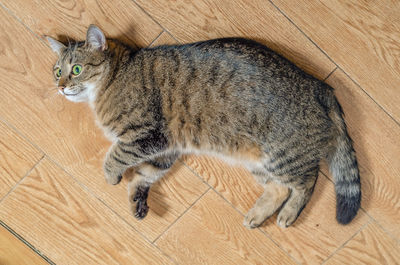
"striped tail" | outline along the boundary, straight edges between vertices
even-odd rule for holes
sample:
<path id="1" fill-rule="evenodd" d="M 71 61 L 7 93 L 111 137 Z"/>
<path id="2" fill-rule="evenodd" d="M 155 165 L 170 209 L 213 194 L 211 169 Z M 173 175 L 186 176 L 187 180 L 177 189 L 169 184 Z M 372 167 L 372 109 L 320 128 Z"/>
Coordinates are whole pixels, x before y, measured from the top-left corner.
<path id="1" fill-rule="evenodd" d="M 338 222 L 342 224 L 348 224 L 355 217 L 360 206 L 361 198 L 361 189 L 359 171 L 355 152 L 352 145 L 352 141 L 348 135 L 345 123 L 342 116 L 343 112 L 335 97 L 333 99 L 330 103 L 331 107 L 330 117 L 338 129 L 337 141 L 335 147 L 329 155 L 328 157 L 329 169 L 334 178 L 337 204 L 336 211 L 336 217 Z"/>

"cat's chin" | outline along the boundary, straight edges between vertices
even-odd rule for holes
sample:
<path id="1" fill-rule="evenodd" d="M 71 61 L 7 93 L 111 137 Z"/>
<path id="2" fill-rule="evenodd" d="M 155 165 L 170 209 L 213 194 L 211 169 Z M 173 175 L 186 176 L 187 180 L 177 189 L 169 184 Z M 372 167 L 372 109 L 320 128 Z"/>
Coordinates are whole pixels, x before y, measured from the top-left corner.
<path id="1" fill-rule="evenodd" d="M 85 102 L 87 101 L 87 97 L 80 94 L 76 94 L 74 95 L 65 95 L 65 98 L 70 101 L 75 102 Z"/>

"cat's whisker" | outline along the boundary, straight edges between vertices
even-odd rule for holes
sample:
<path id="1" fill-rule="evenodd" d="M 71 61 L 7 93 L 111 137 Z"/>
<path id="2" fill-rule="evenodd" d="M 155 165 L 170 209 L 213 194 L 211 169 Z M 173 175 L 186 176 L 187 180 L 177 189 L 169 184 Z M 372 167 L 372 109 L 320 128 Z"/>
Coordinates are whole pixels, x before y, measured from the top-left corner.
<path id="1" fill-rule="evenodd" d="M 69 37 L 67 35 L 68 47 L 70 47 L 71 43 Z"/>
<path id="2" fill-rule="evenodd" d="M 56 89 L 52 90 L 50 94 L 49 99 L 51 99 L 51 100 L 60 95 L 58 90 L 54 90 Z"/>

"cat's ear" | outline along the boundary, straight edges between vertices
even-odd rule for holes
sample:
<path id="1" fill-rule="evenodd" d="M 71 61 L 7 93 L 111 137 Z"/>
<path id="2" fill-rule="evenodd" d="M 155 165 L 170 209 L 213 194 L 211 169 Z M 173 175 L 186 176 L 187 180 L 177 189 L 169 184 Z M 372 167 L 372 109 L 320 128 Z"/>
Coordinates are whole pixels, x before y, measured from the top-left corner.
<path id="1" fill-rule="evenodd" d="M 92 25 L 89 26 L 87 33 L 86 43 L 90 48 L 99 50 L 103 51 L 107 49 L 107 44 L 105 36 L 101 30 L 96 26 L 92 24 Z"/>
<path id="2" fill-rule="evenodd" d="M 48 36 L 45 36 L 45 37 L 50 45 L 53 51 L 59 55 L 61 55 L 62 51 L 67 48 L 64 44 Z"/>

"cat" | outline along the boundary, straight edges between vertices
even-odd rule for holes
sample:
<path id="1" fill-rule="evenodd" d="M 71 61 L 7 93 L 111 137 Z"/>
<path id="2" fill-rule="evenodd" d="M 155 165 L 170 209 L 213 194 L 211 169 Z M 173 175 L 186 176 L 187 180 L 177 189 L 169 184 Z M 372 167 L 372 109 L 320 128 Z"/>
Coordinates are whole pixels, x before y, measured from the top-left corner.
<path id="1" fill-rule="evenodd" d="M 182 154 L 190 153 L 215 155 L 245 166 L 264 188 L 264 192 L 247 214 L 243 223 L 248 229 L 257 227 L 278 210 L 277 224 L 282 227 L 288 227 L 295 221 L 311 197 L 317 177 L 321 160 L 327 160 L 334 179 L 337 203 L 336 215 L 338 223 L 347 224 L 356 216 L 361 200 L 360 177 L 355 153 L 342 116 L 343 112 L 336 98 L 332 87 L 304 72 L 285 58 L 263 45 L 252 40 L 241 38 L 223 38 L 181 45 L 167 45 L 143 49 L 132 48 L 116 40 L 106 38 L 103 32 L 95 25 L 89 25 L 86 40 L 66 45 L 50 37 L 46 37 L 51 47 L 59 56 L 53 70 L 56 83 L 60 92 L 70 101 L 89 103 L 95 114 L 98 123 L 112 143 L 104 162 L 105 180 L 114 185 L 119 183 L 126 169 L 136 166 L 136 176 L 128 183 L 128 193 L 135 217 L 142 220 L 148 212 L 147 198 L 151 185 L 162 177 Z"/>

